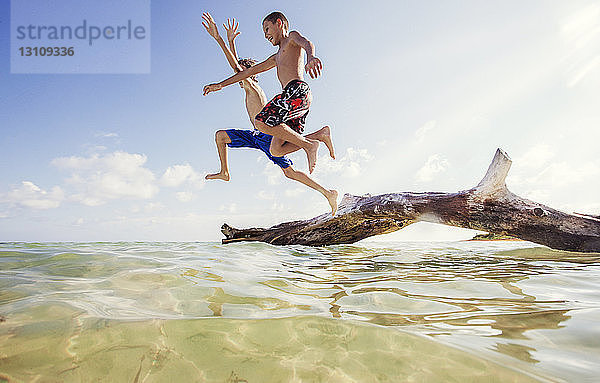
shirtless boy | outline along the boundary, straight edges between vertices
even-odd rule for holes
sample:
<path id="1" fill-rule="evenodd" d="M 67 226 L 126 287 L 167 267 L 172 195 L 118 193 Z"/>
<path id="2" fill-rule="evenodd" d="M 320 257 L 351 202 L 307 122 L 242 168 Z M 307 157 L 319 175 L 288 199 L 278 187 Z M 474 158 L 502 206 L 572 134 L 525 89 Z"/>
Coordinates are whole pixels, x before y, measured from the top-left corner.
<path id="1" fill-rule="evenodd" d="M 299 148 L 303 149 L 307 155 L 310 174 L 314 169 L 316 162 L 319 143 L 315 140 L 301 135 L 312 97 L 308 84 L 303 81 L 302 65 L 303 63 L 302 50 L 306 51 L 307 61 L 305 68 L 306 72 L 313 78 L 319 77 L 322 69 L 322 62 L 314 56 L 314 45 L 297 31 L 289 31 L 289 24 L 285 16 L 280 12 L 272 12 L 263 19 L 263 29 L 265 37 L 274 46 L 278 46 L 278 51 L 264 61 L 240 72 L 218 83 L 206 85 L 204 89 L 204 95 L 220 90 L 225 87 L 243 80 L 249 77 L 276 67 L 278 78 L 284 91 L 271 100 L 254 119 L 256 128 L 263 133 L 274 136 L 270 147 L 272 155 L 282 155 L 292 149 Z"/>
<path id="2" fill-rule="evenodd" d="M 221 166 L 220 172 L 206 175 L 205 179 L 220 179 L 226 181 L 230 180 L 227 156 L 227 147 L 249 147 L 261 150 L 276 164 L 281 167 L 283 172 L 286 177 L 302 183 L 318 191 L 326 197 L 334 215 L 337 209 L 337 191 L 325 189 L 303 172 L 294 170 L 291 161 L 284 155 L 300 149 L 300 147 L 289 143 L 278 143 L 275 156 L 271 151 L 273 136 L 258 131 L 231 129 L 227 130 L 220 130 L 216 132 L 215 138 Z M 203 25 L 209 34 L 215 39 L 222 49 L 230 65 L 235 72 L 241 72 L 244 68 L 250 68 L 253 64 L 252 60 L 246 59 L 238 60 L 234 40 L 241 33 L 237 31 L 238 25 L 234 20 L 230 21 L 225 25 L 229 46 L 228 48 L 219 34 L 215 23 L 210 14 L 203 13 Z M 254 117 L 262 110 L 266 103 L 266 97 L 254 75 L 240 81 L 240 85 L 244 90 L 247 111 L 251 121 L 254 122 Z M 328 147 L 331 158 L 335 158 L 329 127 L 325 126 L 317 132 L 307 135 L 305 139 L 317 142 L 317 147 L 320 140 Z"/>

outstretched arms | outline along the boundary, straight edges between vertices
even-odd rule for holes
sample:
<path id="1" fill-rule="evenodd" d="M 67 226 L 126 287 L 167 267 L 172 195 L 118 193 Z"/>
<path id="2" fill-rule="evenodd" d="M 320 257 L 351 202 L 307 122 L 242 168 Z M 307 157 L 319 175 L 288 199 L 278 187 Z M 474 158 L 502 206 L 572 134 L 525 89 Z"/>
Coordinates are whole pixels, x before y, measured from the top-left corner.
<path id="1" fill-rule="evenodd" d="M 215 39 L 220 46 L 224 53 L 228 62 L 232 68 L 236 73 L 242 71 L 243 69 L 239 64 L 237 59 L 237 55 L 234 50 L 233 52 L 227 47 L 224 41 L 218 32 L 216 24 L 209 13 L 203 13 L 202 17 L 203 19 L 202 24 L 210 35 Z M 235 30 L 232 34 L 229 29 L 233 29 L 233 26 L 228 27 L 224 25 L 227 31 L 227 34 L 230 46 L 231 46 L 235 49 L 233 41 L 241 32 L 237 32 L 237 23 L 235 26 Z M 233 36 L 230 40 L 230 35 Z M 229 26 L 229 19 L 228 24 Z"/>
<path id="2" fill-rule="evenodd" d="M 322 66 L 321 60 L 314 56 L 315 49 L 313 43 L 308 40 L 297 31 L 290 31 L 289 36 L 294 43 L 301 47 L 306 51 L 307 57 L 307 62 L 305 66 L 305 71 L 309 74 L 311 78 L 316 78 L 321 74 Z"/>
<path id="3" fill-rule="evenodd" d="M 274 54 L 262 62 L 251 67 L 247 68 L 224 80 L 219 83 L 206 85 L 203 90 L 203 94 L 206 95 L 212 92 L 220 90 L 225 87 L 243 80 L 247 78 L 256 74 L 264 72 L 273 68 L 276 66 L 275 55 Z"/>
<path id="4" fill-rule="evenodd" d="M 223 25 L 227 32 L 227 38 L 229 43 L 229 47 L 236 61 L 238 60 L 238 57 L 234 41 L 237 36 L 242 33 L 238 31 L 239 23 L 235 19 L 228 19 L 226 24 L 224 23 Z"/>

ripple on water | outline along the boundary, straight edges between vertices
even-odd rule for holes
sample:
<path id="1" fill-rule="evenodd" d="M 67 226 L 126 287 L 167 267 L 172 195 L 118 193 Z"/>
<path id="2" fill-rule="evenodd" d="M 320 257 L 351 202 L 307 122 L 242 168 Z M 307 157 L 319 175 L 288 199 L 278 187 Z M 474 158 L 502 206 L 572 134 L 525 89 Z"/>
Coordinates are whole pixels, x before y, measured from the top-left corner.
<path id="1" fill-rule="evenodd" d="M 490 361 L 511 366 L 523 373 L 571 381 L 590 379 L 600 373 L 599 319 L 600 255 L 559 252 L 522 242 L 506 243 L 407 243 L 342 245 L 318 248 L 247 243 L 224 245 L 212 243 L 120 243 L 1 244 L 0 254 L 0 336 L 3 346 L 0 362 L 0 375 L 23 371 L 25 361 L 48 360 L 32 370 L 43 377 L 58 373 L 66 380 L 76 381 L 84 375 L 98 376 L 92 360 L 97 357 L 102 369 L 133 377 L 151 376 L 158 381 L 179 369 L 193 376 L 222 381 L 233 375 L 252 381 L 266 381 L 255 374 L 266 371 L 283 381 L 311 375 L 329 381 L 384 381 L 397 374 L 435 381 L 454 376 L 444 363 L 474 379 L 493 376 L 516 380 L 529 378 L 521 374 L 511 375 Z M 45 357 L 33 348 L 56 344 L 56 354 Z M 404 331 L 427 336 L 425 343 L 406 337 Z M 472 366 L 479 366 L 490 375 L 478 376 Z M 442 359 L 424 357 L 428 351 Z M 31 376 L 13 375 L 27 382 Z M 394 366 L 385 368 L 379 359 Z"/>

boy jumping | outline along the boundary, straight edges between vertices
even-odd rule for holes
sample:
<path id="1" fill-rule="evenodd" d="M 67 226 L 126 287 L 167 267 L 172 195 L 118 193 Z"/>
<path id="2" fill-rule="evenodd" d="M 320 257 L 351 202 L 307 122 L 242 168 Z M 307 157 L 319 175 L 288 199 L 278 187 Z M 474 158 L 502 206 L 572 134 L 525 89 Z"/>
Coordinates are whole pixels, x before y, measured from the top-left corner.
<path id="1" fill-rule="evenodd" d="M 229 129 L 216 131 L 215 139 L 221 166 L 220 172 L 206 175 L 205 179 L 220 179 L 226 181 L 230 180 L 227 156 L 227 147 L 249 147 L 261 150 L 276 164 L 281 167 L 283 172 L 286 177 L 302 183 L 318 191 L 326 197 L 334 215 L 337 209 L 337 191 L 325 189 L 303 172 L 294 170 L 291 166 L 292 162 L 285 155 L 300 149 L 301 147 L 288 142 L 278 141 L 273 146 L 274 137 L 259 131 Z M 217 26 L 209 13 L 203 13 L 203 25 L 209 34 L 215 39 L 222 49 L 230 65 L 234 71 L 239 73 L 244 70 L 242 66 L 247 69 L 253 67 L 253 60 L 247 59 L 238 60 L 234 40 L 241 33 L 237 31 L 238 23 L 229 20 L 225 27 L 229 44 L 229 49 L 217 31 Z M 240 85 L 245 91 L 247 112 L 252 122 L 256 125 L 255 117 L 266 105 L 266 96 L 258 83 L 255 75 L 249 75 L 239 81 Z M 329 127 L 325 126 L 318 131 L 301 138 L 318 146 L 320 141 L 326 144 L 331 157 L 335 158 Z"/>
<path id="2" fill-rule="evenodd" d="M 314 56 L 314 45 L 296 31 L 289 31 L 289 24 L 285 16 L 280 12 L 272 12 L 263 19 L 263 29 L 265 37 L 274 46 L 279 46 L 278 51 L 264 61 L 240 72 L 219 83 L 206 85 L 204 89 L 204 95 L 220 90 L 225 87 L 243 80 L 249 77 L 276 67 L 278 78 L 284 91 L 272 99 L 254 119 L 256 129 L 274 137 L 270 147 L 272 155 L 281 155 L 292 148 L 301 148 L 307 153 L 310 174 L 314 169 L 317 158 L 318 142 L 308 137 L 301 136 L 312 97 L 308 84 L 303 81 L 302 65 L 303 63 L 302 50 L 306 51 L 307 57 L 306 72 L 313 78 L 319 77 L 322 69 L 322 62 Z"/>

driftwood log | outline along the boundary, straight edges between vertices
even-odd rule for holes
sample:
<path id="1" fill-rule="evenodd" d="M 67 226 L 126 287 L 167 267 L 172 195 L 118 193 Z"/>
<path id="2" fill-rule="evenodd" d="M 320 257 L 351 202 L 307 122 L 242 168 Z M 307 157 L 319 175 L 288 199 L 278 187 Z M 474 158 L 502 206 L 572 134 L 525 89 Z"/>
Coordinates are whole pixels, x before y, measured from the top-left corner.
<path id="1" fill-rule="evenodd" d="M 221 242 L 257 241 L 280 245 L 303 245 L 316 246 L 353 243 L 371 236 L 393 232 L 419 221 L 431 222 L 513 236 L 560 250 L 583 252 L 600 252 L 600 217 L 582 214 L 567 214 L 544 205 L 520 197 L 507 190 L 505 180 L 512 162 L 506 153 L 498 149 L 485 176 L 475 188 L 454 193 L 414 193 L 408 192 L 377 195 L 356 196 L 348 194 L 344 195 L 336 215 L 324 214 L 311 219 L 282 223 L 269 228 L 234 229 L 225 223 L 220 230 L 227 237 Z"/>

